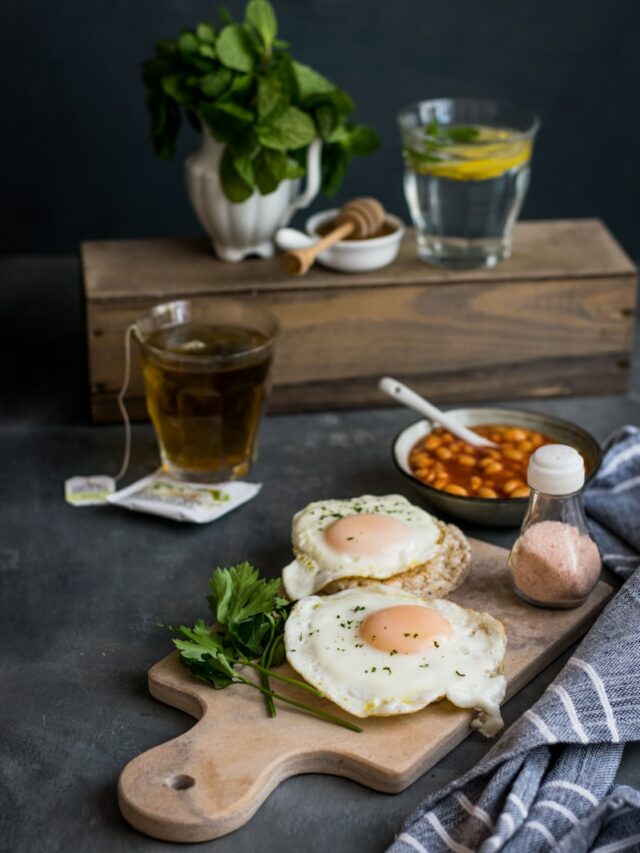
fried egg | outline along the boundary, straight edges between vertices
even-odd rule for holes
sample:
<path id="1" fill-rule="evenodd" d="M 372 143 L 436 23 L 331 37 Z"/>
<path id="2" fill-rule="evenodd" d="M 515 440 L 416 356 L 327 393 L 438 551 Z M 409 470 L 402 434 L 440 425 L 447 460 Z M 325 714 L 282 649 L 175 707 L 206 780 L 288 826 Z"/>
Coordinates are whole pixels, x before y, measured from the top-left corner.
<path id="1" fill-rule="evenodd" d="M 294 516 L 292 528 L 292 543 L 296 559 L 283 570 L 282 577 L 285 590 L 290 599 L 296 600 L 318 592 L 329 583 L 344 578 L 364 577 L 383 580 L 427 562 L 436 553 L 441 532 L 432 516 L 400 495 L 374 496 L 366 495 L 358 498 L 318 501 L 310 504 Z"/>
<path id="2" fill-rule="evenodd" d="M 447 600 L 426 600 L 383 586 L 346 589 L 333 595 L 305 597 L 294 605 L 285 625 L 285 645 L 288 662 L 301 676 L 342 709 L 358 717 L 395 715 L 415 712 L 444 697 L 459 708 L 476 709 L 481 713 L 472 725 L 489 737 L 503 726 L 499 708 L 506 691 L 506 678 L 500 674 L 506 647 L 506 638 L 502 623 L 487 614 L 467 609 Z"/>

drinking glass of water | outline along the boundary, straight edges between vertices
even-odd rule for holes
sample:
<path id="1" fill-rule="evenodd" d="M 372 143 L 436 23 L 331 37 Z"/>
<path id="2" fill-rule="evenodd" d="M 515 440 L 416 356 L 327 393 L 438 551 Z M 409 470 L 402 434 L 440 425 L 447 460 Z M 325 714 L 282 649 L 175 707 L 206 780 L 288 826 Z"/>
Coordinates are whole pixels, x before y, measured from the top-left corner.
<path id="1" fill-rule="evenodd" d="M 522 206 L 528 186 L 533 142 L 540 123 L 538 118 L 528 110 L 507 102 L 470 99 L 436 99 L 417 103 L 402 110 L 398 117 L 402 138 L 405 167 L 404 186 L 408 207 L 416 229 L 419 257 L 430 264 L 452 268 L 491 267 L 510 254 L 512 228 Z"/>

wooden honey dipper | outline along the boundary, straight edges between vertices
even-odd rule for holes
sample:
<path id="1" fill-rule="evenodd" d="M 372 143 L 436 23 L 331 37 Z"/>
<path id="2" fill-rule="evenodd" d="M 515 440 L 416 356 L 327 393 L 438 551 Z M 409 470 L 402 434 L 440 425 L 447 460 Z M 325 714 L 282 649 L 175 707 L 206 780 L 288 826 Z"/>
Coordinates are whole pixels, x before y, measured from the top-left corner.
<path id="1" fill-rule="evenodd" d="M 370 236 L 380 229 L 384 222 L 385 212 L 383 207 L 375 198 L 364 197 L 351 200 L 342 207 L 335 220 L 335 228 L 324 236 L 315 244 L 307 248 L 287 250 L 282 257 L 282 268 L 290 275 L 303 275 L 309 270 L 318 255 L 324 250 L 332 245 L 349 236 L 359 239 L 364 239 Z"/>

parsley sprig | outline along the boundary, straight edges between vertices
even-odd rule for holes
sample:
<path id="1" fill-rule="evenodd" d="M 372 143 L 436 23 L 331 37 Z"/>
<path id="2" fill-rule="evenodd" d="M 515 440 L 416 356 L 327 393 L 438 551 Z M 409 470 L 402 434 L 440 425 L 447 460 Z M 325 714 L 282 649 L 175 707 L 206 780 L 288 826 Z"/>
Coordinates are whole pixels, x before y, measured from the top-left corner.
<path id="1" fill-rule="evenodd" d="M 289 677 L 275 670 L 285 659 L 284 627 L 293 603 L 279 595 L 279 579 L 267 580 L 259 577 L 258 571 L 247 561 L 230 568 L 219 568 L 214 571 L 209 582 L 210 593 L 207 599 L 215 624 L 210 625 L 200 618 L 193 627 L 167 626 L 176 636 L 173 640 L 183 662 L 195 678 L 221 690 L 231 684 L 243 684 L 263 692 L 270 717 L 276 716 L 275 699 L 282 701 L 303 711 L 356 732 L 363 731 L 360 727 L 339 717 L 281 694 L 272 689 L 270 679 L 293 685 L 318 697 L 324 696 L 319 690 L 303 681 Z M 246 666 L 259 674 L 259 683 L 247 677 L 242 671 Z"/>

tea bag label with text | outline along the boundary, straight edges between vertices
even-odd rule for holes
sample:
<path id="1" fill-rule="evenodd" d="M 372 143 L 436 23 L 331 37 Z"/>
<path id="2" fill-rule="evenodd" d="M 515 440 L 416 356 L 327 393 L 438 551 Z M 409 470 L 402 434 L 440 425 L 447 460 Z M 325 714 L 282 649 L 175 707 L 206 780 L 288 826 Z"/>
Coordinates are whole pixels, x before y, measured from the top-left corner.
<path id="1" fill-rule="evenodd" d="M 89 476 L 75 476 L 65 481 L 65 501 L 74 506 L 93 506 L 105 504 L 107 500 L 107 496 L 115 492 L 116 485 L 114 478 L 102 475 L 91 475 Z"/>
<path id="2" fill-rule="evenodd" d="M 261 490 L 261 485 L 236 481 L 214 484 L 193 483 L 174 480 L 160 470 L 119 491 L 107 496 L 107 501 L 111 504 L 133 510 L 157 515 L 179 521 L 202 523 L 213 521 L 252 499 Z"/>

